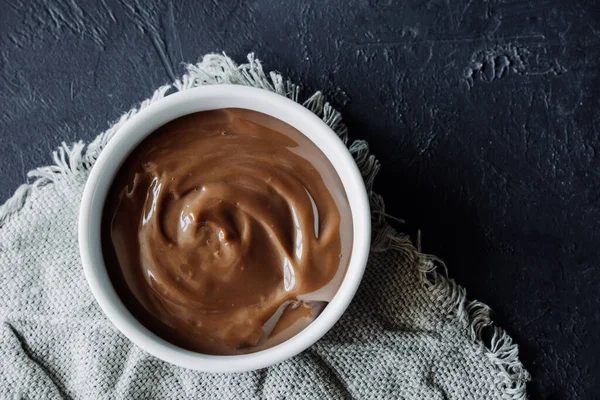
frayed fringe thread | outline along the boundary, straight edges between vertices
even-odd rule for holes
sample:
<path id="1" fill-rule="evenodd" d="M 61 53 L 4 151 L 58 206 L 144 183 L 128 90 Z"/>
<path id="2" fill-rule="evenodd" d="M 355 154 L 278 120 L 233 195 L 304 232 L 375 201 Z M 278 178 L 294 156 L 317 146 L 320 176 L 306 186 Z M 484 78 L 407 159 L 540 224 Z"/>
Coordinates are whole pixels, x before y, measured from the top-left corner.
<path id="1" fill-rule="evenodd" d="M 518 354 L 518 345 L 514 343 L 506 331 L 498 327 L 494 327 L 491 315 L 491 309 L 485 304 L 478 301 L 468 301 L 466 297 L 466 290 L 460 286 L 452 279 L 448 277 L 447 268 L 442 260 L 434 256 L 419 253 L 419 270 L 422 283 L 435 299 L 442 299 L 442 307 L 457 318 L 468 332 L 472 340 L 480 346 L 485 355 L 495 367 L 498 373 L 495 382 L 502 393 L 502 399 L 511 400 L 527 400 L 526 385 L 531 377 L 519 359 Z M 493 331 L 490 343 L 487 347 L 484 342 L 483 332 L 486 327 L 493 327 Z"/>
<path id="2" fill-rule="evenodd" d="M 400 251 L 418 264 L 422 283 L 435 299 L 442 299 L 442 306 L 459 319 L 475 343 L 479 343 L 484 353 L 497 368 L 498 374 L 496 382 L 503 395 L 503 399 L 514 400 L 526 399 L 526 382 L 531 378 L 518 358 L 518 347 L 502 329 L 495 327 L 490 346 L 485 348 L 482 338 L 483 329 L 492 325 L 489 307 L 477 301 L 467 302 L 465 290 L 448 277 L 444 263 L 436 257 L 416 252 L 408 235 L 399 234 L 387 223 L 386 218 L 394 218 L 386 214 L 382 197 L 373 192 L 373 182 L 380 168 L 379 162 L 370 152 L 367 142 L 358 139 L 348 147 L 360 170 L 370 197 L 373 225 L 372 251 L 379 252 L 391 250 Z M 238 66 L 224 54 L 207 54 L 198 65 L 187 65 L 187 73 L 170 85 L 162 86 L 155 91 L 153 96 L 125 114 L 108 129 L 86 147 L 81 140 L 70 147 L 64 143 L 53 153 L 54 165 L 38 168 L 28 173 L 28 178 L 33 179 L 32 183 L 21 185 L 7 202 L 0 207 L 0 229 L 11 216 L 22 208 L 31 192 L 41 186 L 55 182 L 62 177 L 78 175 L 90 169 L 106 145 L 122 125 L 138 112 L 166 95 L 173 88 L 180 91 L 199 86 L 224 83 L 251 86 L 272 91 L 298 102 L 300 88 L 276 72 L 270 72 L 267 78 L 259 60 L 249 53 L 248 62 Z M 302 104 L 331 127 L 347 146 L 348 140 L 348 130 L 342 121 L 341 114 L 328 103 L 321 92 L 316 92 Z M 416 247 L 420 252 L 420 242 Z"/>

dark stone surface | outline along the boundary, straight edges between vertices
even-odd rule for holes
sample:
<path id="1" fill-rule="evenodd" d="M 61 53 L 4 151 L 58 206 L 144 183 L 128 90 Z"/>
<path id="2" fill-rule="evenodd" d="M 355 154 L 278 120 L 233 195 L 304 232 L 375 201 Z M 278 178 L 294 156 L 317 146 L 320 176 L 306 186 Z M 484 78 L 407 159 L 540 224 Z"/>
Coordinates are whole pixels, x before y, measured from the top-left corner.
<path id="1" fill-rule="evenodd" d="M 454 278 L 468 289 L 469 296 L 488 303 L 496 312 L 495 319 L 520 343 L 522 358 L 535 378 L 529 387 L 531 399 L 600 399 L 600 269 L 599 265 L 600 149 L 598 140 L 600 121 L 600 8 L 591 1 L 550 0 L 542 2 L 489 0 L 355 1 L 302 2 L 252 1 L 177 1 L 161 3 L 155 1 L 9 0 L 0 4 L 0 199 L 9 198 L 31 168 L 52 162 L 49 153 L 63 141 L 89 140 L 156 87 L 183 73 L 183 62 L 195 62 L 205 52 L 223 51 L 241 62 L 250 50 L 266 61 L 266 69 L 277 69 L 304 85 L 305 93 L 322 88 L 343 111 L 352 136 L 368 139 L 384 166 L 375 187 L 385 196 L 389 211 L 423 230 L 424 249 L 445 259 Z"/>

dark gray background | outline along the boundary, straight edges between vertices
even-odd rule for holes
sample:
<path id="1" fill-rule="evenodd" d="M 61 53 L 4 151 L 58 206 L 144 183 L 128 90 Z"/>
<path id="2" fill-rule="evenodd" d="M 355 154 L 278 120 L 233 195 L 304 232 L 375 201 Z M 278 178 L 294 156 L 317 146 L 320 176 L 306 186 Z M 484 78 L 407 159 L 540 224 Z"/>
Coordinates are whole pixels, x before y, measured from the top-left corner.
<path id="1" fill-rule="evenodd" d="M 51 162 L 50 154 L 62 141 L 89 140 L 160 85 L 171 81 L 184 71 L 183 62 L 195 62 L 205 52 L 222 51 L 240 61 L 253 50 L 269 69 L 276 69 L 302 83 L 306 93 L 322 88 L 343 112 L 352 136 L 367 139 L 384 166 L 375 188 L 385 196 L 389 213 L 407 219 L 411 230 L 422 229 L 424 249 L 446 260 L 452 276 L 468 289 L 469 296 L 485 302 L 496 311 L 495 319 L 520 343 L 522 358 L 535 378 L 529 387 L 531 399 L 600 399 L 600 275 L 599 258 L 600 146 L 598 140 L 600 117 L 600 9 L 594 2 L 557 0 L 535 2 L 490 0 L 354 1 L 187 1 L 159 2 L 68 0 L 0 1 L 0 202 L 5 201 L 25 178 L 27 170 Z"/>

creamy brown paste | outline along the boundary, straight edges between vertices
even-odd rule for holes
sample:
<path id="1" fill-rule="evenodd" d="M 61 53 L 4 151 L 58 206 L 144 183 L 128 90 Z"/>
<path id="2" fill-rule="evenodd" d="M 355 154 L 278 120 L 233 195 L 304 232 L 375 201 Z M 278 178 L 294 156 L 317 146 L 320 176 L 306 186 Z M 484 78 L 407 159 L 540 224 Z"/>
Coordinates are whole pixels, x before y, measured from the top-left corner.
<path id="1" fill-rule="evenodd" d="M 352 223 L 348 202 L 341 181 L 325 156 L 311 141 L 290 125 L 267 115 L 245 109 L 222 109 L 187 115 L 166 124 L 146 138 L 130 155 L 119 171 L 109 192 L 103 215 L 102 243 L 106 264 L 117 293 L 133 314 L 148 328 L 166 340 L 184 348 L 210 354 L 242 354 L 272 346 L 294 335 L 313 321 L 326 303 L 312 300 L 330 301 L 338 288 L 348 265 L 352 241 Z"/>

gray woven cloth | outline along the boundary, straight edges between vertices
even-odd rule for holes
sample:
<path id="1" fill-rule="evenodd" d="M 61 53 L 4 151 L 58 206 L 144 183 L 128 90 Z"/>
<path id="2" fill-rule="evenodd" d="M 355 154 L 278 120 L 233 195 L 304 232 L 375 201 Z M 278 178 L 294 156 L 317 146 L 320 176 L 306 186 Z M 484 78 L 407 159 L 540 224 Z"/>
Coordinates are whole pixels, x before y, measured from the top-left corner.
<path id="1" fill-rule="evenodd" d="M 60 398 L 95 399 L 145 398 L 170 399 L 311 399 L 525 399 L 528 374 L 518 359 L 518 348 L 501 329 L 492 326 L 488 307 L 481 303 L 467 301 L 464 290 L 447 277 L 443 264 L 431 256 L 421 254 L 406 236 L 395 231 L 386 223 L 382 198 L 371 192 L 374 225 L 372 251 L 364 278 L 356 297 L 343 317 L 326 336 L 300 355 L 267 369 L 242 374 L 208 374 L 182 369 L 163 362 L 142 351 L 117 331 L 101 312 L 86 284 L 79 256 L 76 231 L 80 199 L 90 167 L 120 124 L 136 113 L 135 108 L 90 144 L 63 145 L 55 154 L 56 164 L 30 172 L 30 183 L 23 185 L 0 209 L 0 399 L 37 399 Z M 188 66 L 188 73 L 173 84 L 158 89 L 153 97 L 140 104 L 140 109 L 174 91 L 207 84 L 231 83 L 254 86 L 277 92 L 298 101 L 299 89 L 274 72 L 267 76 L 258 61 L 249 55 L 249 63 L 238 66 L 224 55 L 206 55 L 201 63 Z M 303 104 L 322 118 L 347 142 L 346 131 L 339 114 L 317 92 Z M 349 146 L 370 190 L 379 165 L 362 140 Z M 481 337 L 484 330 L 491 339 L 484 342 Z"/>

